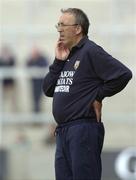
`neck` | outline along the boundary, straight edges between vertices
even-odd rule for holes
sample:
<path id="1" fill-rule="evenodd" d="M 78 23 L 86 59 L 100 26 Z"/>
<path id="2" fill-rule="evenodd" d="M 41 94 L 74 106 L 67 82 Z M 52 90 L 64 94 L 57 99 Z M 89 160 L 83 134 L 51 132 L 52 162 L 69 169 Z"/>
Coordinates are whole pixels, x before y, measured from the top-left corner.
<path id="1" fill-rule="evenodd" d="M 71 42 L 72 43 L 68 45 L 68 49 L 70 50 L 80 42 L 80 40 L 85 36 L 81 36 L 77 37 Z"/>

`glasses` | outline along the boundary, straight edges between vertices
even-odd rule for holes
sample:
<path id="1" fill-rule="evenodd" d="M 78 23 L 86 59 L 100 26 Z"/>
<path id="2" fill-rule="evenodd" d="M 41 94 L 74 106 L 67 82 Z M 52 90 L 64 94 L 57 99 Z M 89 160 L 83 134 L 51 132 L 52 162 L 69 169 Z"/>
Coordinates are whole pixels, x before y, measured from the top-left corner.
<path id="1" fill-rule="evenodd" d="M 58 24 L 54 26 L 58 29 L 59 28 L 63 28 L 69 26 L 77 26 L 79 24 L 68 24 L 58 23 Z"/>

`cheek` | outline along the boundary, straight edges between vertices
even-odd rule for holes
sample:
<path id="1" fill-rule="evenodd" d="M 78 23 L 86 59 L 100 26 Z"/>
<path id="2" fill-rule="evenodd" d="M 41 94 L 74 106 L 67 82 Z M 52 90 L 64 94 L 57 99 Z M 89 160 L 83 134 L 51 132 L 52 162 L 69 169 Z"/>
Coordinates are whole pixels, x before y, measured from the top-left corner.
<path id="1" fill-rule="evenodd" d="M 64 35 L 66 35 L 66 37 L 70 38 L 68 37 L 72 37 L 76 35 L 75 32 L 76 31 L 71 31 L 69 32 L 68 32 Z"/>

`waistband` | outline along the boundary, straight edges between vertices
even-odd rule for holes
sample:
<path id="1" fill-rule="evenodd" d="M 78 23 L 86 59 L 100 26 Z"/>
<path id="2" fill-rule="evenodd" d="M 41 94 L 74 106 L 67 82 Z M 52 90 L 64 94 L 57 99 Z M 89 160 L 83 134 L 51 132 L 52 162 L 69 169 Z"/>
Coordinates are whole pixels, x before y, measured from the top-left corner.
<path id="1" fill-rule="evenodd" d="M 59 130 L 60 129 L 66 128 L 76 125 L 83 123 L 92 123 L 103 124 L 101 121 L 99 122 L 98 123 L 96 119 L 88 118 L 80 118 L 82 119 L 78 119 L 63 123 L 57 125 L 56 129 L 55 130 L 54 135 L 56 135 L 56 134 Z"/>

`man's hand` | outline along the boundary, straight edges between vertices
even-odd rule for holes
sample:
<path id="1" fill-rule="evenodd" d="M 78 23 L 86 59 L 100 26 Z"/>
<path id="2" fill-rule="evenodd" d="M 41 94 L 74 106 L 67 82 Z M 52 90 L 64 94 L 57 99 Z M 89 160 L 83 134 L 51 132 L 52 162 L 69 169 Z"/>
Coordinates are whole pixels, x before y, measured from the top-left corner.
<path id="1" fill-rule="evenodd" d="M 96 99 L 93 103 L 93 107 L 96 114 L 97 122 L 100 122 L 101 118 L 102 104 L 102 103 L 97 101 Z"/>
<path id="2" fill-rule="evenodd" d="M 55 57 L 58 59 L 62 60 L 66 60 L 70 52 L 68 48 L 64 46 L 64 44 L 59 40 L 58 40 L 55 50 Z"/>

